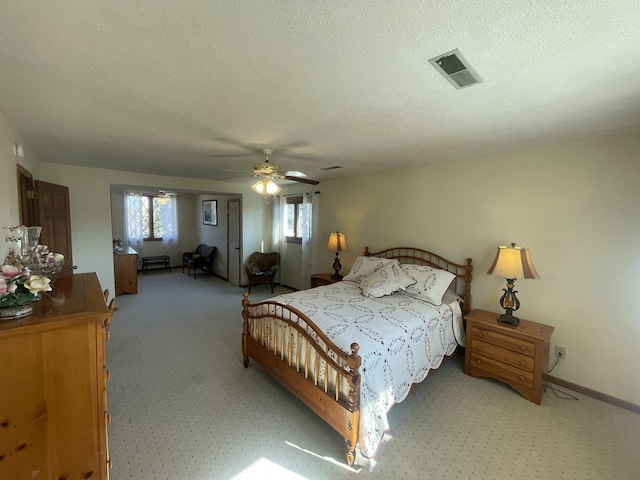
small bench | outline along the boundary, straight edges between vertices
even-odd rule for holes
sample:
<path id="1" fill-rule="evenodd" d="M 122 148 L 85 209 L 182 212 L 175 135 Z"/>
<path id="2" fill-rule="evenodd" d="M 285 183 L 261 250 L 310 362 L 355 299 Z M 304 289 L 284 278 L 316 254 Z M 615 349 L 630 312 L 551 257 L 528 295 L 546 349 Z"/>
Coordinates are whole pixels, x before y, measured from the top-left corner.
<path id="1" fill-rule="evenodd" d="M 171 271 L 170 261 L 170 257 L 167 255 L 159 255 L 157 256 L 148 256 L 142 258 L 142 271 L 146 274 L 149 269 L 168 269 Z M 148 268 L 151 266 L 153 268 Z"/>

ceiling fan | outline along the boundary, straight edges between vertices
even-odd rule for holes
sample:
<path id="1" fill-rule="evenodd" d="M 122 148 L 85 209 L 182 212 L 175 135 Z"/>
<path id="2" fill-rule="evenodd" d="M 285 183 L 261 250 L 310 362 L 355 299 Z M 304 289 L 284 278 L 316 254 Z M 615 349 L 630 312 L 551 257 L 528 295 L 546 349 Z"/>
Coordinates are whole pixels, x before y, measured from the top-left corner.
<path id="1" fill-rule="evenodd" d="M 253 167 L 253 171 L 249 172 L 244 170 L 239 170 L 221 169 L 219 171 L 235 173 L 252 173 L 254 177 L 277 178 L 289 180 L 312 185 L 316 185 L 320 183 L 318 181 L 306 178 L 306 175 L 300 172 L 283 171 L 279 165 L 269 162 L 270 157 L 273 152 L 273 148 L 265 147 L 260 150 L 265 156 L 265 162 L 256 163 Z"/>

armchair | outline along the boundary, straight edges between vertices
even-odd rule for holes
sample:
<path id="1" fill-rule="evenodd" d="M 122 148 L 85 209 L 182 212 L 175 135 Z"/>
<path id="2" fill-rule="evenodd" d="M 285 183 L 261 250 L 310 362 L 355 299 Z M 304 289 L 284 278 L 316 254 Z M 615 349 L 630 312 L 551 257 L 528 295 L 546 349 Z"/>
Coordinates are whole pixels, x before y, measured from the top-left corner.
<path id="1" fill-rule="evenodd" d="M 194 271 L 194 279 L 196 279 L 197 269 L 213 274 L 213 264 L 216 247 L 204 244 L 200 244 L 194 252 L 185 252 L 182 257 L 183 265 L 182 271 L 184 274 L 184 268 L 188 268 L 188 276 L 192 268 Z"/>
<path id="2" fill-rule="evenodd" d="M 280 253 L 276 252 L 267 253 L 256 252 L 252 253 L 246 266 L 246 271 L 249 282 L 249 293 L 251 293 L 251 288 L 253 285 L 264 284 L 269 284 L 271 287 L 271 293 L 273 293 L 274 285 L 274 280 L 279 267 L 280 259 Z"/>

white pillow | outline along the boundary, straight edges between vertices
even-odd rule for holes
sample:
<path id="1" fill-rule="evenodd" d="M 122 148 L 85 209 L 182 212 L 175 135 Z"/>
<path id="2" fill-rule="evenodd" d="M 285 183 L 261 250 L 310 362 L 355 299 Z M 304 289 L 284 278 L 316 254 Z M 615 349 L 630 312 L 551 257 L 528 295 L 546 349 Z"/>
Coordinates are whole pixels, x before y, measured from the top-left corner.
<path id="1" fill-rule="evenodd" d="M 360 285 L 363 295 L 378 298 L 386 295 L 390 295 L 398 291 L 402 290 L 415 283 L 415 279 L 405 274 L 397 263 L 388 263 L 362 279 Z"/>
<path id="2" fill-rule="evenodd" d="M 435 305 L 441 305 L 443 296 L 455 277 L 454 274 L 445 270 L 434 268 L 424 265 L 403 264 L 401 267 L 404 272 L 415 279 L 416 283 L 408 287 L 405 291 L 408 294 L 426 300 Z"/>
<path id="3" fill-rule="evenodd" d="M 349 274 L 343 277 L 343 280 L 352 281 L 359 283 L 364 278 L 378 269 L 390 263 L 394 263 L 399 264 L 398 260 L 394 259 L 385 259 L 377 257 L 372 257 L 358 256 Z"/>

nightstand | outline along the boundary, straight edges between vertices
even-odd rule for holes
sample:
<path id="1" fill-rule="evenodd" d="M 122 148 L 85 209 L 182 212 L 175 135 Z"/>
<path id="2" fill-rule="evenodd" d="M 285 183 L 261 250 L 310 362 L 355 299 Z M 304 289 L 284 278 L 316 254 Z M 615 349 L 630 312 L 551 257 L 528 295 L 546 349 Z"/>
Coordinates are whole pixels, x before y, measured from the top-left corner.
<path id="1" fill-rule="evenodd" d="M 554 327 L 522 319 L 517 327 L 496 321 L 500 314 L 482 310 L 475 310 L 464 317 L 466 323 L 465 374 L 475 377 L 489 377 L 509 385 L 523 397 L 537 404 L 541 404 L 543 375 L 547 370 L 550 339 Z"/>
<path id="2" fill-rule="evenodd" d="M 320 286 L 329 285 L 340 281 L 343 279 L 336 279 L 332 278 L 330 272 L 325 274 L 315 274 L 311 276 L 311 286 L 312 288 Z"/>

